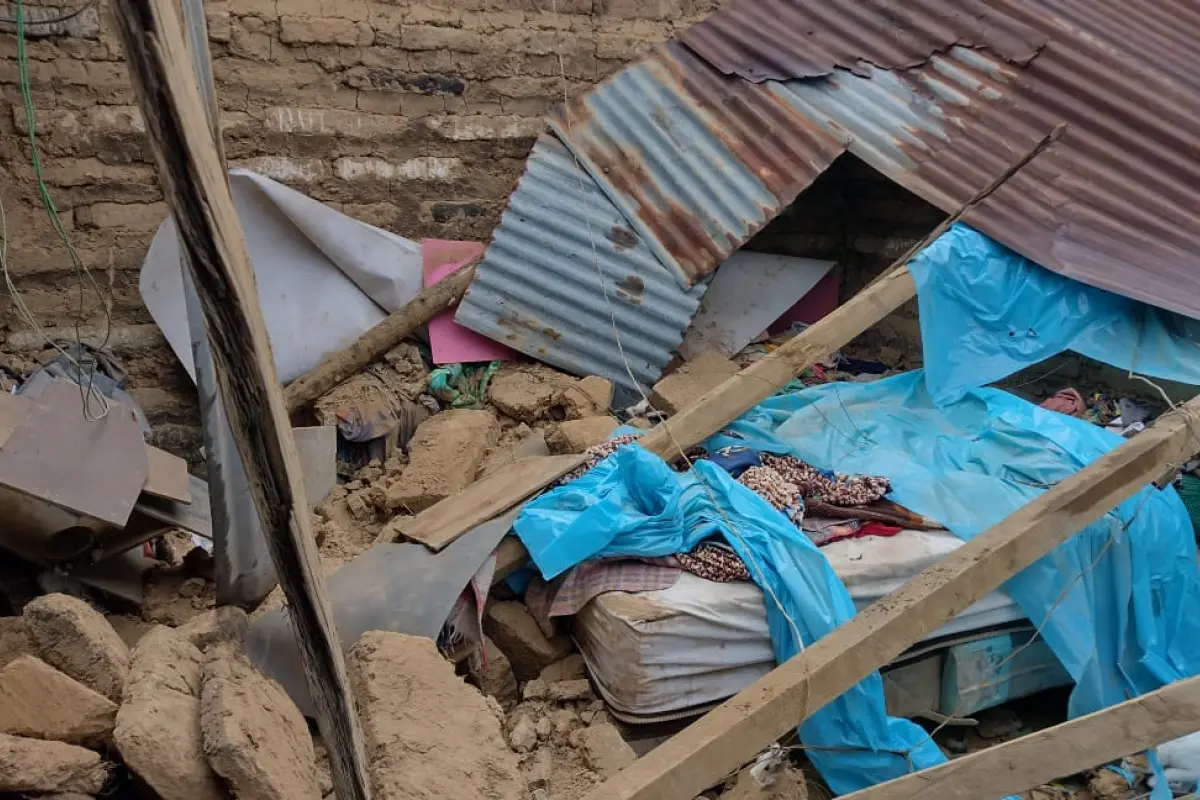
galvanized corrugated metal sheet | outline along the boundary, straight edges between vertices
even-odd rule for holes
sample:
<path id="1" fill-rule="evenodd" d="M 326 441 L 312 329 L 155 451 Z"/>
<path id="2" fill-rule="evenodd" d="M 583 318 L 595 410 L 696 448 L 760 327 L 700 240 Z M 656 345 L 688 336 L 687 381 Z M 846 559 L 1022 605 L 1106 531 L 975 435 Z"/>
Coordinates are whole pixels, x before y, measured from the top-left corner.
<path id="1" fill-rule="evenodd" d="M 688 286 L 712 271 L 789 203 L 846 148 L 839 136 L 814 125 L 769 89 L 722 76 L 681 45 L 672 41 L 552 113 L 550 125 L 660 259 Z"/>
<path id="2" fill-rule="evenodd" d="M 1066 135 L 969 216 L 968 222 L 1038 263 L 1076 279 L 1200 319 L 1200 54 L 1200 10 L 1177 0 L 906 0 L 744 0 L 683 33 L 681 38 L 615 75 L 558 111 L 551 124 L 662 262 L 690 280 L 705 274 L 777 213 L 833 159 L 844 144 L 877 169 L 948 212 L 955 209 L 1061 122 L 1068 123 Z"/>
<path id="3" fill-rule="evenodd" d="M 640 398 L 627 372 L 620 349 L 642 388 L 648 391 L 678 347 L 708 285 L 704 283 L 685 290 L 661 264 L 640 235 L 629 227 L 623 215 L 578 165 L 562 143 L 547 133 L 537 140 L 522 176 L 455 318 L 460 324 L 536 358 L 578 375 L 600 375 L 614 381 L 620 402 Z M 613 328 L 620 332 L 619 349 Z"/>

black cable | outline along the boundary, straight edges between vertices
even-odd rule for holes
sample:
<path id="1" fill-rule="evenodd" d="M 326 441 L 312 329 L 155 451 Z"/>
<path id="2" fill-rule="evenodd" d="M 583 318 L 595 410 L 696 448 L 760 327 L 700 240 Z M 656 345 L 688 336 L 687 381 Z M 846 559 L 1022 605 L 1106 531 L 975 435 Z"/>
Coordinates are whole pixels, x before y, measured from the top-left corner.
<path id="1" fill-rule="evenodd" d="M 41 25 L 50 25 L 62 23 L 70 20 L 78 16 L 96 4 L 96 0 L 88 0 L 77 9 L 53 18 L 37 20 L 26 18 L 24 23 L 28 26 Z M 16 25 L 18 21 L 14 18 L 0 17 L 0 24 Z"/>

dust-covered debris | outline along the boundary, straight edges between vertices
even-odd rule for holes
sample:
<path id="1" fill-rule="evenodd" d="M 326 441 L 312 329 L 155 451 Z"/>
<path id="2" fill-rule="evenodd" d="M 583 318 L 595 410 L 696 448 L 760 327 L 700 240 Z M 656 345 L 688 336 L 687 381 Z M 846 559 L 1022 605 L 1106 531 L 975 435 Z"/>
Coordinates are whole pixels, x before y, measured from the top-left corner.
<path id="1" fill-rule="evenodd" d="M 520 698 L 518 685 L 509 658 L 485 635 L 480 655 L 471 659 L 470 669 L 471 677 L 482 693 L 495 699 L 502 707 L 507 709 L 516 705 Z"/>
<path id="2" fill-rule="evenodd" d="M 416 513 L 463 489 L 475 480 L 486 453 L 498 436 L 499 428 L 495 415 L 488 411 L 454 409 L 434 416 L 420 426 L 412 439 L 409 464 L 398 481 L 388 490 L 387 501 L 390 508 Z"/>
<path id="3" fill-rule="evenodd" d="M 243 610 L 234 606 L 222 606 L 210 611 L 203 613 L 176 629 L 176 633 L 182 636 L 198 649 L 204 651 L 213 645 L 224 642 L 228 642 L 240 646 L 244 641 L 249 625 L 248 615 Z"/>
<path id="4" fill-rule="evenodd" d="M 519 421 L 531 424 L 542 420 L 566 418 L 562 404 L 563 393 L 577 383 L 576 379 L 542 364 L 506 364 L 492 380 L 488 392 L 488 399 L 498 410 Z"/>
<path id="5" fill-rule="evenodd" d="M 595 416 L 609 416 L 615 388 L 610 380 L 597 376 L 588 376 L 563 390 L 560 401 L 567 419 L 574 420 Z"/>
<path id="6" fill-rule="evenodd" d="M 121 614 L 106 614 L 105 617 L 129 648 L 133 648 L 144 635 L 156 627 L 155 623 L 148 622 L 136 616 Z"/>
<path id="7" fill-rule="evenodd" d="M 564 421 L 550 428 L 546 435 L 546 442 L 552 453 L 559 454 L 579 454 L 584 452 L 587 448 L 605 441 L 614 430 L 620 426 L 620 422 L 612 416 L 592 416 L 583 419 Z"/>
<path id="8" fill-rule="evenodd" d="M 203 670 L 200 713 L 204 750 L 210 765 L 230 786 L 235 796 L 243 800 L 320 800 L 321 796 L 316 777 L 313 745 L 303 716 L 280 687 L 260 674 L 233 645 L 222 644 L 211 648 L 207 654 Z"/>
<path id="9" fill-rule="evenodd" d="M 36 645 L 29 634 L 21 617 L 0 617 L 0 668 L 22 655 L 32 655 L 37 653 Z"/>
<path id="10" fill-rule="evenodd" d="M 157 565 L 146 572 L 144 579 L 144 593 L 142 616 L 145 621 L 175 627 L 184 625 L 204 612 L 215 607 L 215 569 L 212 557 L 201 547 L 193 547 L 178 565 Z"/>
<path id="11" fill-rule="evenodd" d="M 24 623 L 42 659 L 67 675 L 115 702 L 120 702 L 130 660 L 129 649 L 104 616 L 80 599 L 61 594 L 50 594 L 34 599 L 24 608 Z"/>
<path id="12" fill-rule="evenodd" d="M 706 351 L 692 360 L 685 363 L 672 373 L 655 384 L 650 396 L 651 405 L 657 410 L 672 414 L 676 413 L 739 371 L 738 365 L 716 352 Z"/>
<path id="13" fill-rule="evenodd" d="M 188 641 L 169 629 L 159 628 L 147 634 L 133 651 L 124 702 L 118 712 L 114 740 L 126 765 L 164 800 L 226 800 L 229 796 L 208 763 L 204 752 L 200 716 L 200 694 L 202 679 L 202 653 Z"/>
<path id="14" fill-rule="evenodd" d="M 525 681 L 537 678 L 543 669 L 567 656 L 574 649 L 568 637 L 562 636 L 547 638 L 528 609 L 521 602 L 505 601 L 490 605 L 484 617 L 484 631 L 508 657 L 518 680 Z"/>
<path id="15" fill-rule="evenodd" d="M 495 705 L 455 675 L 452 665 L 442 658 L 431 640 L 394 633 L 372 632 L 365 634 L 350 652 L 348 665 L 363 724 L 376 800 L 442 800 L 461 797 L 483 800 L 517 800 L 527 796 L 517 757 L 506 747 Z"/>
<path id="16" fill-rule="evenodd" d="M 614 726 L 607 723 L 600 723 L 578 730 L 571 734 L 571 742 L 583 752 L 584 758 L 589 767 L 603 778 L 609 777 L 633 763 L 637 757 L 632 748 L 628 745 Z"/>
<path id="17" fill-rule="evenodd" d="M 577 680 L 586 677 L 586 666 L 581 654 L 573 653 L 547 667 L 539 674 L 539 679 L 547 684 L 563 681 Z"/>
<path id="18" fill-rule="evenodd" d="M 54 740 L 77 744 L 99 746 L 111 738 L 118 706 L 106 697 L 76 681 L 37 658 L 28 655 L 19 657 L 0 670 L 0 732 L 34 738 Z"/>
<path id="19" fill-rule="evenodd" d="M 802 771 L 786 763 L 781 768 L 757 775 L 749 767 L 743 770 L 731 781 L 731 785 L 720 796 L 722 800 L 807 800 L 808 796 L 806 777 Z"/>
<path id="20" fill-rule="evenodd" d="M 109 767 L 97 753 L 71 744 L 0 734 L 0 792 L 35 793 L 54 793 L 75 792 L 92 795 L 102 792 L 109 775 Z"/>
<path id="21" fill-rule="evenodd" d="M 553 702 L 590 701 L 595 698 L 590 684 L 586 678 L 555 682 L 548 685 L 548 697 Z"/>

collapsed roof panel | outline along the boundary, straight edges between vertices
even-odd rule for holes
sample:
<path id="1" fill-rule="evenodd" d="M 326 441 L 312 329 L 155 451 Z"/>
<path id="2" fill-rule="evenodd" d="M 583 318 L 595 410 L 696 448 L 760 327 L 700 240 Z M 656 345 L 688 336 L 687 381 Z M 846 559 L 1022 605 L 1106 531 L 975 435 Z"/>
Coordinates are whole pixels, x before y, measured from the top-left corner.
<path id="1" fill-rule="evenodd" d="M 663 264 L 673 271 L 683 285 L 691 285 L 711 272 L 783 209 L 846 148 L 842 138 L 801 115 L 787 100 L 766 88 L 723 76 L 678 43 L 670 42 L 551 113 L 550 125 Z"/>
<path id="2" fill-rule="evenodd" d="M 743 0 L 683 33 L 680 39 L 719 71 L 745 79 L 725 90 L 753 95 L 764 85 L 791 99 L 805 122 L 816 122 L 829 133 L 848 137 L 850 152 L 949 213 L 997 174 L 1016 155 L 1060 123 L 1069 125 L 1064 138 L 965 219 L 973 226 L 1047 268 L 1098 287 L 1200 319 L 1200 163 L 1195 142 L 1200 131 L 1200 98 L 1195 91 L 1200 61 L 1192 44 L 1200 37 L 1200 14 L 1178 2 L 1156 3 L 1109 0 L 1016 0 L 897 3 L 880 0 Z"/>
<path id="3" fill-rule="evenodd" d="M 628 372 L 647 392 L 677 349 L 708 284 L 684 289 L 656 258 L 643 238 L 628 226 L 622 214 L 556 138 L 543 133 L 529 157 L 526 169 L 455 317 L 460 324 L 533 357 L 578 375 L 596 374 L 611 379 L 626 402 L 641 398 Z M 620 332 L 620 347 L 614 339 L 614 328 Z"/>

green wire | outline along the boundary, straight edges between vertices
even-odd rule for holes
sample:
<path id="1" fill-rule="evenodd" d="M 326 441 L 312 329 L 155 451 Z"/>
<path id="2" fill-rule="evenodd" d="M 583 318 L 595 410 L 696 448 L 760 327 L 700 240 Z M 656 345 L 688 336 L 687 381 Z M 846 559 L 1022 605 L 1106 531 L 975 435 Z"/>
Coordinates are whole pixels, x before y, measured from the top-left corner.
<path id="1" fill-rule="evenodd" d="M 32 164 L 37 182 L 38 194 L 53 226 L 66 247 L 74 267 L 78 270 L 83 270 L 83 266 L 66 230 L 43 178 L 42 168 L 37 145 L 35 115 L 31 92 L 26 51 L 24 0 L 16 0 L 17 57 L 23 104 L 26 114 L 32 154 Z"/>

